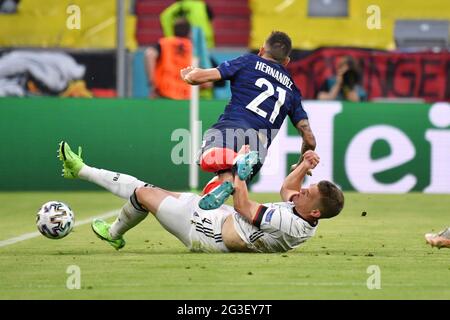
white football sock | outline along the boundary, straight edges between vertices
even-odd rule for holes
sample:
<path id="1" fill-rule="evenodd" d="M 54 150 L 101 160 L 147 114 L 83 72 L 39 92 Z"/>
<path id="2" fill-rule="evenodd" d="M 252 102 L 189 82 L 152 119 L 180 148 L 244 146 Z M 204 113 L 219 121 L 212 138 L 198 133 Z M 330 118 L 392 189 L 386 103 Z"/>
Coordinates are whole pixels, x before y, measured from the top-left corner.
<path id="1" fill-rule="evenodd" d="M 146 183 L 137 179 L 135 177 L 102 169 L 98 169 L 84 164 L 79 173 L 79 177 L 84 180 L 92 182 L 106 189 L 116 195 L 122 198 L 127 199 L 131 196 L 136 188 L 146 185 Z"/>
<path id="2" fill-rule="evenodd" d="M 118 239 L 123 235 L 130 229 L 134 227 L 147 217 L 148 214 L 137 202 L 134 192 L 130 199 L 125 204 L 122 208 L 121 211 L 115 221 L 111 226 L 109 232 L 113 240 L 114 239 Z"/>

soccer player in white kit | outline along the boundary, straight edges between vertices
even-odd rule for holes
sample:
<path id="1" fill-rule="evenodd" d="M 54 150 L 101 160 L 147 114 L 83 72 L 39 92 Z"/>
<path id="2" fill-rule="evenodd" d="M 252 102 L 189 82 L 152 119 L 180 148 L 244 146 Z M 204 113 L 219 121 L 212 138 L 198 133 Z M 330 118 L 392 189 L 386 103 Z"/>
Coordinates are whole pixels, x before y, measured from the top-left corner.
<path id="1" fill-rule="evenodd" d="M 248 146 L 242 148 L 235 164 L 233 206 L 224 205 L 212 210 L 202 210 L 198 205 L 201 196 L 191 193 L 180 193 L 168 191 L 143 182 L 131 176 L 89 166 L 84 163 L 80 156 L 74 153 L 66 142 L 61 142 L 58 155 L 63 162 L 63 176 L 67 178 L 78 178 L 90 181 L 110 191 L 115 195 L 128 199 L 114 223 L 110 225 L 104 221 L 97 219 L 93 221 L 92 227 L 97 236 L 118 250 L 125 246 L 124 234 L 143 220 L 151 212 L 163 227 L 181 241 L 190 251 L 203 252 L 284 252 L 297 247 L 315 234 L 319 220 L 336 216 L 343 209 L 344 199 L 342 191 L 330 181 L 321 181 L 306 188 L 301 188 L 306 173 L 317 166 L 320 160 L 318 155 L 313 151 L 307 151 L 304 155 L 303 160 L 285 179 L 280 191 L 282 202 L 261 204 L 249 199 L 247 187 L 241 172 L 250 174 Z"/>

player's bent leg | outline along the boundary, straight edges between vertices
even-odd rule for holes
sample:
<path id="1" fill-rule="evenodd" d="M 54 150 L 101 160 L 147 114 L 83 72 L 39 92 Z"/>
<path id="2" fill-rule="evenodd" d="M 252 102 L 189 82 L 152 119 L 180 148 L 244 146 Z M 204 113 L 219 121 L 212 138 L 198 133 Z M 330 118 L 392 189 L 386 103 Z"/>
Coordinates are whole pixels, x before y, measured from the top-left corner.
<path id="1" fill-rule="evenodd" d="M 218 176 L 214 176 L 205 186 L 202 191 L 202 195 L 207 194 L 213 190 L 215 188 L 220 185 L 223 181 L 220 180 Z"/>
<path id="2" fill-rule="evenodd" d="M 199 207 L 205 210 L 215 209 L 221 206 L 231 194 L 233 190 L 232 184 L 228 183 L 224 184 L 225 181 L 232 181 L 232 174 L 231 170 L 233 166 L 237 154 L 233 149 L 220 147 L 213 147 L 205 151 L 204 151 L 200 159 L 200 165 L 203 171 L 218 173 L 218 177 L 213 178 L 204 188 L 203 191 L 204 196 L 199 203 Z"/>
<path id="3" fill-rule="evenodd" d="M 133 193 L 129 200 L 125 204 L 122 208 L 118 216 L 112 225 L 110 225 L 104 221 L 96 218 L 92 223 L 92 229 L 99 238 L 107 242 L 117 250 L 118 250 L 124 247 L 125 243 L 123 236 L 127 231 L 134 227 L 146 218 L 149 212 L 138 202 L 136 193 Z"/>
<path id="4" fill-rule="evenodd" d="M 197 205 L 200 198 L 198 195 L 191 193 L 183 193 L 177 198 L 170 195 L 164 198 L 161 202 L 159 207 L 156 212 L 155 217 L 162 226 L 170 233 L 179 239 L 186 247 L 191 248 L 192 243 L 190 237 L 192 228 L 196 228 L 196 225 L 192 223 L 192 215 Z"/>
<path id="5" fill-rule="evenodd" d="M 217 176 L 214 176 L 205 186 L 202 192 L 203 195 L 207 194 L 217 187 L 223 183 L 223 182 L 228 181 L 232 182 L 233 180 L 233 175 L 231 170 L 225 170 L 227 171 L 222 171 L 217 173 Z"/>
<path id="6" fill-rule="evenodd" d="M 219 208 L 229 197 L 233 193 L 234 189 L 233 185 L 231 181 L 225 181 L 203 196 L 199 202 L 199 208 L 206 210 L 211 210 Z M 240 155 L 236 158 L 234 171 L 238 174 L 240 179 L 244 181 L 250 178 L 253 172 L 255 167 L 260 163 L 258 152 L 254 151 L 251 151 L 248 153 Z M 232 173 L 228 173 L 228 177 L 232 178 Z M 217 181 L 221 181 L 218 178 Z"/>
<path id="7" fill-rule="evenodd" d="M 111 225 L 104 221 L 100 219 L 94 219 L 91 225 L 92 230 L 96 234 L 98 238 L 107 242 L 114 248 L 118 250 L 124 247 L 126 243 L 122 236 L 118 237 L 117 239 L 113 239 L 110 233 Z"/>
<path id="8" fill-rule="evenodd" d="M 250 178 L 254 170 L 255 166 L 259 164 L 260 162 L 258 152 L 254 151 L 250 151 L 249 153 L 240 155 L 236 158 L 236 162 L 235 164 L 236 168 L 236 172 L 241 180 L 245 181 Z"/>
<path id="9" fill-rule="evenodd" d="M 223 148 L 213 147 L 203 152 L 200 159 L 200 166 L 203 171 L 210 172 L 216 172 L 229 169 L 233 166 L 234 159 L 236 158 L 237 154 L 234 150 L 227 148 Z"/>
<path id="10" fill-rule="evenodd" d="M 148 214 L 148 211 L 156 212 L 162 199 L 169 197 L 178 198 L 181 194 L 171 192 L 148 185 L 136 189 L 122 208 L 118 216 L 112 225 L 109 224 L 103 220 L 97 219 L 92 222 L 92 229 L 99 238 L 105 241 L 118 250 L 125 246 L 125 241 L 122 236 L 129 230 L 133 228 L 146 218 Z"/>
<path id="11" fill-rule="evenodd" d="M 143 208 L 149 212 L 156 214 L 160 205 L 165 198 L 169 196 L 176 198 L 180 197 L 180 193 L 175 193 L 159 188 L 153 186 L 151 187 L 141 187 L 136 189 L 135 191 L 137 203 Z"/>
<path id="12" fill-rule="evenodd" d="M 233 183 L 229 181 L 225 181 L 208 193 L 203 196 L 200 200 L 198 205 L 201 209 L 206 210 L 211 210 L 219 208 L 230 196 L 233 193 L 234 189 Z"/>

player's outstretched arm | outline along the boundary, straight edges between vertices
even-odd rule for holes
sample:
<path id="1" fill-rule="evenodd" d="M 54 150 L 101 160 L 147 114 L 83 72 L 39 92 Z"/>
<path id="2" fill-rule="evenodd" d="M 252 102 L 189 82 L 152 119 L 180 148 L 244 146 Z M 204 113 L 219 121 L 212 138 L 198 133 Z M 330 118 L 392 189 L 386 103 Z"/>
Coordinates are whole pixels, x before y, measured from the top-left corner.
<path id="1" fill-rule="evenodd" d="M 313 150 L 314 151 L 316 147 L 316 142 L 315 137 L 310 127 L 308 119 L 304 119 L 299 121 L 296 125 L 296 127 L 303 140 L 301 150 L 301 155 L 302 155 L 297 163 L 290 167 L 293 170 L 301 163 L 303 159 L 303 155 L 309 150 Z M 311 175 L 310 173 L 307 174 Z"/>
<path id="2" fill-rule="evenodd" d="M 316 152 L 309 150 L 303 155 L 303 160 L 285 179 L 281 188 L 280 192 L 281 198 L 285 201 L 290 201 L 293 195 L 297 194 L 300 190 L 305 176 L 308 172 L 316 167 L 320 160 L 320 158 Z"/>
<path id="3" fill-rule="evenodd" d="M 302 150 L 302 154 L 309 150 L 313 150 L 314 151 L 316 147 L 316 142 L 315 137 L 309 124 L 309 123 L 308 119 L 302 119 L 304 120 L 300 120 L 297 124 L 296 127 L 299 133 L 302 137 L 303 139 Z"/>
<path id="4" fill-rule="evenodd" d="M 193 85 L 197 85 L 202 84 L 208 82 L 212 82 L 216 81 L 221 80 L 221 75 L 218 69 L 214 68 L 207 69 L 203 69 L 190 66 L 180 70 L 180 75 L 183 80 L 189 84 Z"/>
<path id="5" fill-rule="evenodd" d="M 259 203 L 249 199 L 248 195 L 248 191 L 246 183 L 239 178 L 237 173 L 234 178 L 234 189 L 233 198 L 234 208 L 239 214 L 247 219 L 251 224 L 258 212 L 260 205 Z"/>

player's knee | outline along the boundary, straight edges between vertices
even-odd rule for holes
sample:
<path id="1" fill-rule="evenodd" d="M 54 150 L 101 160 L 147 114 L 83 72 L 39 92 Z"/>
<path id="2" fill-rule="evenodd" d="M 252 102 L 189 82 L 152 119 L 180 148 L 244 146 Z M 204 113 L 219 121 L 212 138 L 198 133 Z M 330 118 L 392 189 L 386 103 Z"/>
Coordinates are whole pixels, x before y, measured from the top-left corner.
<path id="1" fill-rule="evenodd" d="M 140 206 L 147 208 L 148 199 L 151 198 L 153 188 L 145 186 L 141 186 L 141 187 L 136 188 L 134 192 L 135 196 L 135 198 Z"/>
<path id="2" fill-rule="evenodd" d="M 216 166 L 215 165 L 210 163 L 210 159 L 206 157 L 202 157 L 200 160 L 200 168 L 204 171 L 209 172 L 213 172 L 217 171 L 215 169 Z"/>
<path id="3" fill-rule="evenodd" d="M 201 157 L 200 162 L 200 166 L 202 170 L 209 172 L 215 172 L 231 168 L 234 160 L 237 154 L 232 149 L 224 148 L 213 148 L 204 152 Z"/>

